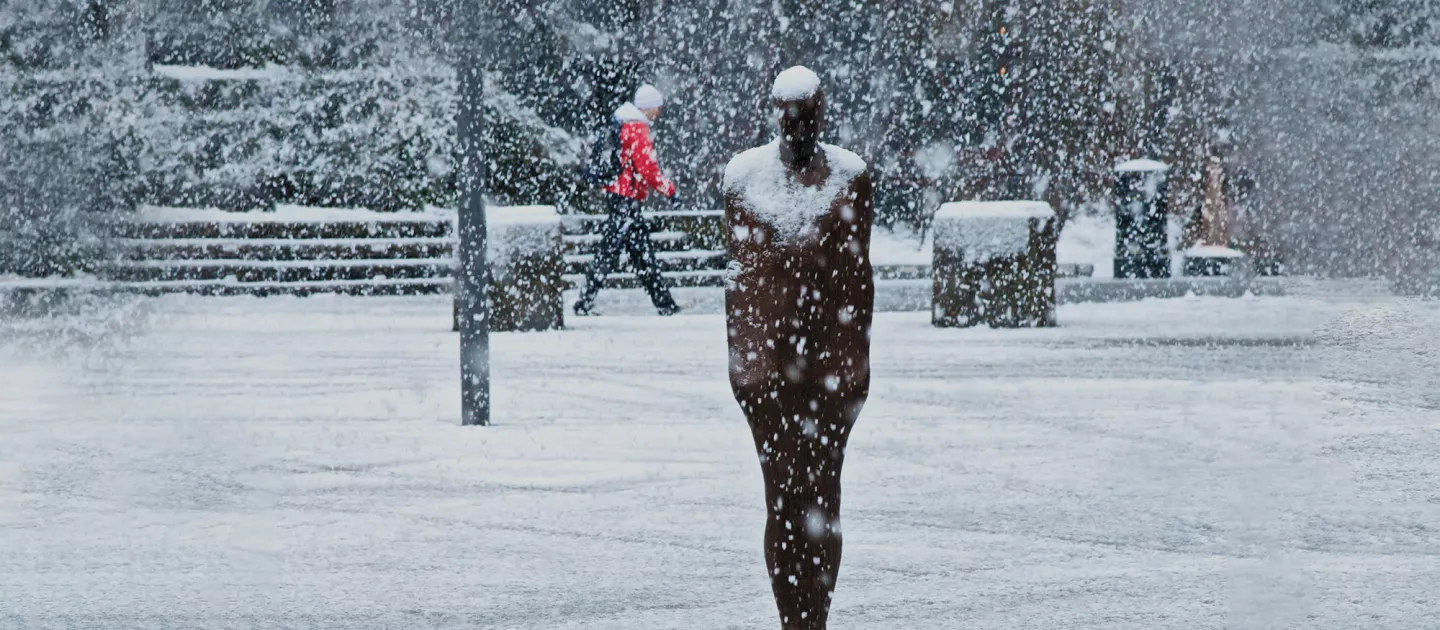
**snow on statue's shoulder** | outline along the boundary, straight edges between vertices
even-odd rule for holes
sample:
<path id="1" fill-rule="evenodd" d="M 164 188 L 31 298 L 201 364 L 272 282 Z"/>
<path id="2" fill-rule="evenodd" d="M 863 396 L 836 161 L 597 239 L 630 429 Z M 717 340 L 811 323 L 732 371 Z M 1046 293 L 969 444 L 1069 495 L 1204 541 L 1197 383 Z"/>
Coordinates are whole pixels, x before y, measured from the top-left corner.
<path id="1" fill-rule="evenodd" d="M 736 195 L 736 201 L 755 218 L 774 229 L 776 240 L 783 242 L 796 239 L 815 227 L 817 218 L 830 212 L 835 202 L 850 186 L 852 181 L 866 169 L 866 163 L 852 152 L 829 145 L 821 144 L 831 171 L 823 186 L 815 187 L 803 186 L 791 180 L 780 158 L 778 140 L 767 145 L 746 151 L 733 158 L 725 170 L 723 188 L 726 194 Z"/>
<path id="2" fill-rule="evenodd" d="M 824 149 L 833 177 L 841 177 L 848 181 L 867 170 L 867 165 L 863 158 L 848 150 L 837 146 L 821 143 L 821 147 Z"/>
<path id="3" fill-rule="evenodd" d="M 737 155 L 728 163 L 723 176 L 723 191 L 728 192 L 741 192 L 746 181 L 772 169 L 780 171 L 783 175 L 784 168 L 779 159 L 779 141 L 777 140 L 765 145 L 747 150 Z"/>
<path id="4" fill-rule="evenodd" d="M 772 88 L 771 98 L 783 101 L 795 101 L 807 99 L 812 96 L 820 89 L 820 79 L 813 71 L 802 66 L 796 66 L 782 72 L 776 79 Z"/>

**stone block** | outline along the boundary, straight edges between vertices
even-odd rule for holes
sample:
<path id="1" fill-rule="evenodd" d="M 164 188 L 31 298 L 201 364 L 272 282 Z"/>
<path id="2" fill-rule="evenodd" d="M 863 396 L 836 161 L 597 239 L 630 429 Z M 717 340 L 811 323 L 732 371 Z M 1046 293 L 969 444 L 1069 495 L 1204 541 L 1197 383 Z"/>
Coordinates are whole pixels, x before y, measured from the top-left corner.
<path id="1" fill-rule="evenodd" d="M 1050 327 L 1056 325 L 1055 306 L 1056 250 L 1059 232 L 1055 211 L 1045 202 L 1014 201 L 1010 202 L 969 202 L 946 204 L 936 214 L 934 224 L 935 241 L 932 271 L 934 284 L 933 324 L 938 327 L 962 327 L 987 326 L 999 328 Z"/>
<path id="2" fill-rule="evenodd" d="M 564 268 L 561 220 L 553 207 L 544 206 L 490 208 L 487 212 L 487 255 L 490 277 L 489 292 L 492 332 L 555 330 L 564 327 L 563 293 L 565 286 L 562 276 Z M 455 310 L 454 330 L 459 330 L 458 305 Z"/>

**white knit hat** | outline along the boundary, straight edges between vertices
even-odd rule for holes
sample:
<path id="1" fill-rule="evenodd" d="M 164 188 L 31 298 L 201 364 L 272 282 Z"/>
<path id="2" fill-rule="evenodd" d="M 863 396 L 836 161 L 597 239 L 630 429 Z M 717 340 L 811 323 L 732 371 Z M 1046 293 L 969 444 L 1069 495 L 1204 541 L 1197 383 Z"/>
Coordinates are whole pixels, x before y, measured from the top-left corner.
<path id="1" fill-rule="evenodd" d="M 634 97 L 634 103 L 636 107 L 643 110 L 663 107 L 664 102 L 664 98 L 661 92 L 655 87 L 649 84 L 645 84 L 638 88 Z"/>

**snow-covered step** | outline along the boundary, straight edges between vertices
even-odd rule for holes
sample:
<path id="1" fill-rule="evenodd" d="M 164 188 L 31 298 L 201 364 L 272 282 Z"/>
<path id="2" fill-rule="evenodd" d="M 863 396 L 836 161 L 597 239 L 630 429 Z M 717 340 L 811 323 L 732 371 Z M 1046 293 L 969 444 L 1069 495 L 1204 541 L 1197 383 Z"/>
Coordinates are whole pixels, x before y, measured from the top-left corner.
<path id="1" fill-rule="evenodd" d="M 453 291 L 453 281 L 445 278 L 429 278 L 425 279 L 388 279 L 340 280 L 305 282 L 248 282 L 230 279 L 204 281 L 198 280 L 129 282 L 110 285 L 114 289 L 128 292 L 155 295 L 175 293 L 185 293 L 205 295 L 292 295 L 299 296 L 331 294 L 375 296 L 388 295 L 419 295 L 448 293 Z"/>
<path id="2" fill-rule="evenodd" d="M 684 250 L 680 251 L 658 252 L 655 257 L 663 273 L 705 270 L 724 270 L 727 259 L 727 252 L 719 250 Z M 564 257 L 567 274 L 583 274 L 594 258 L 594 254 L 571 254 Z M 621 269 L 628 268 L 628 254 L 622 256 Z"/>
<path id="3" fill-rule="evenodd" d="M 277 239 L 296 240 L 307 239 L 400 239 L 453 237 L 454 231 L 453 222 L 441 220 L 413 220 L 391 219 L 371 221 L 338 221 L 329 223 L 236 221 L 188 221 L 166 222 L 133 221 L 118 226 L 119 235 L 124 238 L 153 240 L 162 239 L 242 239 L 246 240 Z"/>
<path id="4" fill-rule="evenodd" d="M 928 279 L 932 277 L 931 265 L 925 264 L 884 264 L 876 263 L 873 268 L 877 279 L 884 280 Z M 1087 278 L 1093 276 L 1095 270 L 1093 265 L 1085 264 L 1070 264 L 1062 263 L 1057 266 L 1057 278 Z"/>
<path id="5" fill-rule="evenodd" d="M 413 265 L 439 265 L 454 266 L 455 258 L 447 256 L 442 258 L 412 259 L 340 260 L 249 260 L 227 259 L 203 259 L 178 261 L 172 260 L 150 260 L 117 262 L 114 267 L 156 269 L 178 267 L 231 267 L 236 266 L 254 268 L 335 268 L 359 266 L 384 267 L 399 267 Z"/>
<path id="6" fill-rule="evenodd" d="M 362 260 L 408 258 L 452 258 L 458 240 L 451 238 L 362 239 L 233 239 L 122 239 L 117 242 L 126 260 L 190 260 L 213 259 L 256 260 Z"/>
<path id="7" fill-rule="evenodd" d="M 1267 296 L 1284 295 L 1285 289 L 1283 281 L 1278 278 L 1264 278 L 1242 279 L 1223 277 L 1188 277 L 1161 279 L 1103 279 L 1073 278 L 1056 280 L 1057 299 L 1061 303 L 1104 302 L 1130 301 L 1148 299 L 1180 298 L 1190 296 L 1240 297 L 1246 295 Z"/>
<path id="8" fill-rule="evenodd" d="M 682 243 L 688 241 L 690 237 L 688 233 L 677 231 L 657 231 L 651 233 L 650 237 L 652 241 L 663 242 L 678 242 Z M 593 234 L 566 234 L 563 238 L 566 243 L 585 244 L 598 244 L 603 239 L 603 235 L 597 233 Z"/>
<path id="9" fill-rule="evenodd" d="M 357 281 L 377 279 L 409 279 L 448 278 L 453 274 L 454 258 L 448 257 L 425 259 L 337 260 L 153 260 L 120 262 L 107 268 L 106 275 L 112 280 L 124 282 L 214 280 L 233 278 L 242 282 L 280 282 Z"/>
<path id="10" fill-rule="evenodd" d="M 721 258 L 727 256 L 727 252 L 720 250 L 686 250 L 674 252 L 657 252 L 656 257 L 660 260 L 677 260 Z M 571 254 L 564 257 L 565 263 L 589 264 L 594 258 L 594 254 Z"/>
<path id="11" fill-rule="evenodd" d="M 650 237 L 655 252 L 675 252 L 691 250 L 699 247 L 691 241 L 690 235 L 684 232 L 669 231 L 665 232 L 653 232 Z M 565 235 L 563 239 L 566 255 L 580 255 L 593 254 L 599 247 L 602 236 L 597 234 L 581 234 L 577 235 Z"/>
<path id="12" fill-rule="evenodd" d="M 1192 296 L 1240 297 L 1245 295 L 1266 296 L 1284 295 L 1286 291 L 1285 279 L 1279 278 L 1254 278 L 1247 281 L 1229 278 L 1188 278 L 1133 280 L 1098 279 L 1085 277 L 1057 278 L 1056 285 L 1057 302 L 1061 304 L 1134 301 L 1148 299 L 1181 298 Z M 933 281 L 929 277 L 922 279 L 876 279 L 877 302 L 883 299 L 887 310 L 914 311 L 929 311 L 933 297 Z"/>
<path id="13" fill-rule="evenodd" d="M 724 214 L 723 210 L 681 210 L 677 211 L 645 211 L 640 214 L 648 220 L 657 222 L 669 220 L 682 219 L 708 220 L 713 219 L 723 220 Z M 562 219 L 567 222 L 578 221 L 602 221 L 609 216 L 603 213 L 576 213 L 578 214 L 563 215 Z"/>
<path id="14" fill-rule="evenodd" d="M 694 247 L 704 249 L 719 249 L 725 246 L 724 218 L 723 211 L 673 211 L 645 212 L 641 214 L 656 232 L 680 232 L 686 234 Z M 603 214 L 576 214 L 563 217 L 564 228 L 567 234 L 577 235 L 599 233 L 607 216 Z"/>
<path id="15" fill-rule="evenodd" d="M 667 272 L 662 274 L 670 286 L 681 287 L 723 287 L 726 272 L 723 268 L 718 270 L 704 270 Z M 605 288 L 620 289 L 636 288 L 641 285 L 635 273 L 611 273 L 606 279 Z M 563 278 L 570 289 L 584 286 L 584 274 L 566 274 Z"/>

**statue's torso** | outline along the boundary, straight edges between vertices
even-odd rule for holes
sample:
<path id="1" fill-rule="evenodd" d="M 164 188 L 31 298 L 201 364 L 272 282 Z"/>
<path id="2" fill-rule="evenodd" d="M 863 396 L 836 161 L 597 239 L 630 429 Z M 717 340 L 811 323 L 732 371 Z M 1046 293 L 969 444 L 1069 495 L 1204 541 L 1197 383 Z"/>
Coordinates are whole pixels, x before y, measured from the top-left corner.
<path id="1" fill-rule="evenodd" d="M 819 368 L 826 374 L 840 373 L 838 362 L 848 358 L 847 369 L 861 358 L 868 364 L 868 342 L 857 348 L 866 337 L 873 301 L 873 281 L 868 255 L 872 205 L 865 162 L 852 152 L 822 143 L 827 173 L 812 186 L 804 186 L 791 177 L 780 160 L 777 142 L 738 155 L 726 169 L 725 186 L 731 261 L 727 276 L 727 321 L 732 332 L 732 354 L 743 381 L 801 366 L 804 373 Z"/>

